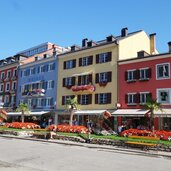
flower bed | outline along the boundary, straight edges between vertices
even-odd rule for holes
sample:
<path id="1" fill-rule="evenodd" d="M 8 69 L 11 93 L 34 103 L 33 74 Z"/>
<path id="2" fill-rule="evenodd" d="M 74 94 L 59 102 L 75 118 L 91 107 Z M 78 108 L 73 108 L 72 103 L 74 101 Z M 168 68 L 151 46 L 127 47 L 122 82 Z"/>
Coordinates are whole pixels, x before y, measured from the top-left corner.
<path id="1" fill-rule="evenodd" d="M 62 132 L 73 133 L 87 133 L 88 131 L 88 129 L 84 126 L 77 126 L 63 125 L 56 125 L 56 128 L 58 132 Z M 55 125 L 51 125 L 47 127 L 47 129 L 52 131 L 53 130 Z"/>
<path id="2" fill-rule="evenodd" d="M 22 123 L 23 122 L 13 122 L 11 123 L 7 123 L 3 126 L 10 128 L 25 129 L 29 129 L 40 128 L 40 126 L 34 123 L 30 123 L 26 122 Z"/>
<path id="3" fill-rule="evenodd" d="M 149 130 L 145 130 L 133 129 L 129 129 L 124 131 L 121 133 L 121 136 L 127 136 L 134 135 L 143 136 L 158 137 L 162 140 L 167 140 L 171 141 L 171 132 L 166 131 L 162 130 L 158 131 L 160 130 L 156 130 L 153 132 Z"/>

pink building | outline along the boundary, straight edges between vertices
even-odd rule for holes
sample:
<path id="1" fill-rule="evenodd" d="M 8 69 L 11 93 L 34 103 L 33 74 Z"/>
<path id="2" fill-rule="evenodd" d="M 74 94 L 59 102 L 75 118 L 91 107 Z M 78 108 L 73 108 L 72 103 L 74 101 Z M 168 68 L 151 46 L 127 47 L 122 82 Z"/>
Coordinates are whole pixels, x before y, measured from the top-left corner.
<path id="1" fill-rule="evenodd" d="M 119 82 L 118 80 L 119 85 L 118 96 L 118 110 L 113 113 L 117 116 L 118 124 L 121 124 L 122 120 L 128 122 L 130 126 L 136 127 L 139 125 L 143 125 L 148 126 L 149 119 L 148 116 L 148 111 L 144 109 L 143 104 L 145 104 L 148 96 L 152 96 L 152 99 L 156 99 L 161 105 L 163 109 L 163 112 L 159 111 L 155 111 L 155 116 L 154 123 L 155 129 L 167 129 L 171 130 L 171 43 L 167 43 L 169 44 L 169 53 L 160 54 L 156 55 L 148 55 L 145 51 L 138 52 L 138 57 L 127 60 L 123 60 L 118 62 L 118 74 Z"/>

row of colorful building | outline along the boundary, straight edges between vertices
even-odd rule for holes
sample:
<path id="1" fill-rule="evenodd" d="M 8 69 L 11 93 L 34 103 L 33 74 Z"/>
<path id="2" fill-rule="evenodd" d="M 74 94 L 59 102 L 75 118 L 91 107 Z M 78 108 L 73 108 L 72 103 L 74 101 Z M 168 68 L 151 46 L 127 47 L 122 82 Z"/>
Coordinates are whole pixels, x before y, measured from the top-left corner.
<path id="1" fill-rule="evenodd" d="M 82 46 L 75 45 L 66 48 L 50 43 L 45 43 L 20 52 L 13 56 L 0 60 L 0 102 L 7 111 L 9 117 L 13 118 L 21 114 L 11 110 L 17 107 L 20 103 L 27 103 L 30 109 L 30 115 L 39 116 L 49 112 L 54 123 L 67 123 L 69 119 L 69 114 L 65 106 L 67 98 L 76 96 L 80 105 L 79 110 L 75 111 L 75 118 L 80 125 L 86 125 L 87 120 L 91 120 L 95 123 L 98 123 L 98 119 L 108 110 L 111 114 L 110 121 L 112 129 L 116 130 L 118 125 L 122 124 L 122 122 L 126 123 L 128 127 L 136 127 L 140 125 L 148 126 L 148 110 L 143 109 L 142 105 L 146 102 L 148 94 L 162 104 L 163 112 L 159 111 L 155 111 L 155 117 L 154 121 L 156 129 L 171 129 L 171 73 L 170 69 L 171 57 L 171 43 L 168 43 L 169 47 L 168 53 L 159 54 L 155 46 L 156 33 L 148 35 L 142 30 L 129 33 L 127 28 L 123 28 L 119 36 L 108 35 L 104 40 L 98 41 L 89 40 L 86 38 L 82 40 Z"/>

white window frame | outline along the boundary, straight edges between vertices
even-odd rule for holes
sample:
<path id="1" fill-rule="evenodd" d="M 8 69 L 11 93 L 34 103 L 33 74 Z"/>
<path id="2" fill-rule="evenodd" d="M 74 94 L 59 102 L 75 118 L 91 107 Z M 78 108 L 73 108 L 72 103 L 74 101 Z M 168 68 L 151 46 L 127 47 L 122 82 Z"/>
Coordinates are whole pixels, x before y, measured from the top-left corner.
<path id="1" fill-rule="evenodd" d="M 53 80 L 48 80 L 47 87 L 47 89 L 52 89 L 52 86 Z"/>
<path id="2" fill-rule="evenodd" d="M 31 67 L 30 70 L 30 76 L 33 75 L 34 75 L 34 67 Z"/>
<path id="3" fill-rule="evenodd" d="M 7 72 L 7 76 L 5 77 L 10 78 L 11 76 L 11 70 L 8 70 Z M 10 74 L 9 75 L 9 73 L 10 73 Z"/>
<path id="4" fill-rule="evenodd" d="M 5 72 L 1 72 L 1 79 L 5 79 Z"/>
<path id="5" fill-rule="evenodd" d="M 102 93 L 98 95 L 98 104 L 107 104 L 107 93 Z"/>
<path id="6" fill-rule="evenodd" d="M 139 76 L 140 76 L 139 80 L 148 80 L 150 78 L 147 77 L 147 73 L 149 68 L 140 68 L 139 71 Z M 143 73 L 144 77 L 142 77 L 142 72 L 145 72 Z"/>
<path id="7" fill-rule="evenodd" d="M 48 66 L 48 72 L 53 71 L 53 63 L 49 63 Z"/>
<path id="8" fill-rule="evenodd" d="M 9 99 L 10 101 L 9 95 L 5 95 L 4 98 L 4 103 L 9 103 Z"/>
<path id="9" fill-rule="evenodd" d="M 171 88 L 160 88 L 162 89 L 157 89 L 156 91 L 157 97 L 157 101 L 162 104 L 171 104 Z M 162 101 L 159 93 L 162 93 L 160 92 L 164 92 L 168 93 L 168 100 L 166 101 Z"/>
<path id="10" fill-rule="evenodd" d="M 170 79 L 170 63 L 160 63 L 162 64 L 157 64 L 156 67 L 156 80 L 166 79 Z M 168 68 L 168 76 L 159 77 L 158 74 L 159 74 L 159 70 L 158 72 L 160 66 L 166 66 L 167 64 Z M 164 72 L 163 70 L 163 74 L 164 76 Z"/>
<path id="11" fill-rule="evenodd" d="M 41 65 L 40 68 L 40 73 L 44 73 L 44 65 Z"/>
<path id="12" fill-rule="evenodd" d="M 13 72 L 13 76 L 17 76 L 17 69 L 14 69 Z"/>
<path id="13" fill-rule="evenodd" d="M 140 104 L 145 104 L 147 102 L 147 98 L 150 92 L 140 92 Z M 144 100 L 145 99 L 143 103 L 143 97 L 141 96 L 144 96 Z"/>
<path id="14" fill-rule="evenodd" d="M 104 73 L 99 73 L 99 82 L 107 82 L 108 81 L 108 77 L 107 72 L 102 72 Z"/>
<path id="15" fill-rule="evenodd" d="M 38 98 L 37 101 L 37 107 L 42 107 L 41 103 L 42 99 L 43 98 Z"/>
<path id="16" fill-rule="evenodd" d="M 69 86 L 72 85 L 72 77 L 69 77 L 65 78 L 65 86 Z"/>
<path id="17" fill-rule="evenodd" d="M 12 90 L 16 90 L 17 85 L 16 81 L 13 81 L 12 84 Z M 15 84 L 15 88 L 14 86 Z"/>
<path id="18" fill-rule="evenodd" d="M 136 70 L 137 69 L 133 69 L 131 70 L 127 70 L 127 82 L 137 81 L 136 80 L 135 78 L 134 80 L 134 73 Z"/>
<path id="19" fill-rule="evenodd" d="M 26 69 L 25 69 L 21 72 L 23 72 L 23 77 L 26 77 L 27 73 L 26 75 Z"/>
<path id="20" fill-rule="evenodd" d="M 83 57 L 82 60 L 82 66 L 87 66 L 88 65 L 88 61 L 89 57 Z"/>
<path id="21" fill-rule="evenodd" d="M 87 95 L 81 95 L 80 101 L 81 103 L 81 105 L 87 105 L 88 103 L 88 97 L 90 97 L 86 94 Z"/>
<path id="22" fill-rule="evenodd" d="M 6 84 L 6 87 L 5 91 L 8 92 L 10 91 L 10 83 L 8 81 Z M 6 89 L 8 88 L 7 84 L 8 86 L 9 84 L 9 89 Z"/>
<path id="23" fill-rule="evenodd" d="M 13 95 L 11 95 L 11 104 L 14 104 L 15 102 L 15 96 Z"/>
<path id="24" fill-rule="evenodd" d="M 66 69 L 72 69 L 73 67 L 73 60 L 68 60 L 70 61 L 66 61 Z"/>
<path id="25" fill-rule="evenodd" d="M 50 107 L 51 105 L 51 103 L 52 97 L 47 97 L 46 100 L 46 107 Z"/>
<path id="26" fill-rule="evenodd" d="M 27 104 L 30 109 L 32 105 L 32 99 L 27 99 Z"/>
<path id="27" fill-rule="evenodd" d="M 103 63 L 107 62 L 108 57 L 108 53 L 102 53 L 100 54 L 99 55 L 99 63 Z"/>
<path id="28" fill-rule="evenodd" d="M 128 101 L 127 105 L 136 105 L 138 103 L 134 102 L 134 96 L 138 93 L 132 92 L 134 93 L 129 93 L 127 94 L 128 96 L 127 102 Z"/>

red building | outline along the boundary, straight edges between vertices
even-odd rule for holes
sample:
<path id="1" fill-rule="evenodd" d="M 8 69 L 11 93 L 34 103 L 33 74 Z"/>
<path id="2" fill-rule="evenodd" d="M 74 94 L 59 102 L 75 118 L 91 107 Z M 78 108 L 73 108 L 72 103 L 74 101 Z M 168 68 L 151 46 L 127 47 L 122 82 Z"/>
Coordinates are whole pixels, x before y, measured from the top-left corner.
<path id="1" fill-rule="evenodd" d="M 136 127 L 140 125 L 149 126 L 149 122 L 148 111 L 144 109 L 143 104 L 145 104 L 149 95 L 152 99 L 156 99 L 161 105 L 163 109 L 163 112 L 159 111 L 155 111 L 155 116 L 154 123 L 155 129 L 167 129 L 171 130 L 171 50 L 169 53 L 154 55 L 148 55 L 146 52 L 142 51 L 138 53 L 138 57 L 133 59 L 118 61 L 118 79 L 119 77 L 118 104 L 119 110 L 115 111 L 114 115 L 118 116 L 118 124 L 121 124 L 122 121 L 126 121 L 128 125 L 132 127 Z"/>

